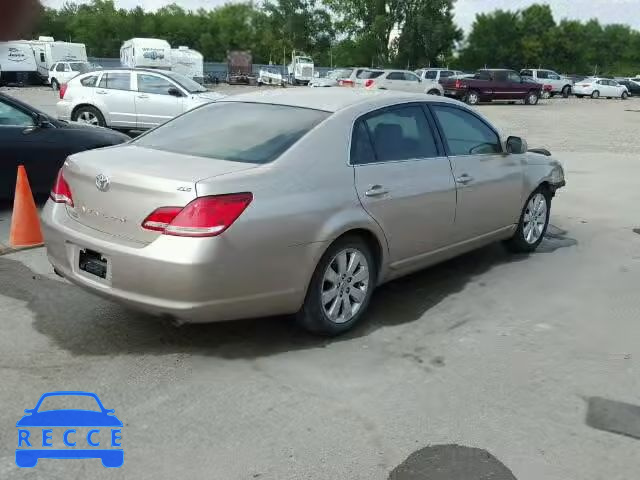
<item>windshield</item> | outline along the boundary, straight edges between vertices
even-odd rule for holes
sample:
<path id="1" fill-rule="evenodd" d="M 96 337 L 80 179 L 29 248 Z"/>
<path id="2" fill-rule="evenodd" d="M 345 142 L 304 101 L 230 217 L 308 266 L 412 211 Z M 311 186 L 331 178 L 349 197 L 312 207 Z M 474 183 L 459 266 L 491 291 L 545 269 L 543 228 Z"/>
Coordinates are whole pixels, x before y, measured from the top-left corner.
<path id="1" fill-rule="evenodd" d="M 133 142 L 139 146 L 189 155 L 239 162 L 261 164 L 273 161 L 299 140 L 305 134 L 330 115 L 328 112 L 296 107 L 267 104 L 231 102 L 219 102 L 206 105 L 163 125 Z"/>
<path id="2" fill-rule="evenodd" d="M 358 78 L 365 79 L 373 79 L 377 78 L 383 74 L 385 72 L 381 71 L 373 71 L 369 70 L 367 71 L 363 71 L 359 76 L 358 74 Z"/>
<path id="3" fill-rule="evenodd" d="M 55 410 L 62 410 L 71 409 L 89 411 L 101 411 L 101 408 L 94 397 L 85 395 L 54 395 L 45 397 L 38 408 L 38 412 L 41 412 Z"/>
<path id="4" fill-rule="evenodd" d="M 174 72 L 166 71 L 161 72 L 184 88 L 190 93 L 208 92 L 208 90 L 204 87 L 198 83 L 191 79 L 183 75 Z"/>
<path id="5" fill-rule="evenodd" d="M 312 59 L 308 57 L 299 57 L 298 60 L 299 63 L 312 63 Z"/>

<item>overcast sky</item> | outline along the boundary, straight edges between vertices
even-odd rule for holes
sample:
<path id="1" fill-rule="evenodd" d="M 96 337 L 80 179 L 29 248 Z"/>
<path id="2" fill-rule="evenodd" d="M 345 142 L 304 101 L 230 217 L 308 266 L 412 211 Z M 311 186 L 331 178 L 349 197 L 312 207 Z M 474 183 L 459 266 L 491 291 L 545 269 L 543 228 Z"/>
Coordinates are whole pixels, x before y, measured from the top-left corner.
<path id="1" fill-rule="evenodd" d="M 551 5 L 556 20 L 567 18 L 585 20 L 596 17 L 601 23 L 627 23 L 640 30 L 640 0 L 549 0 L 545 2 Z M 467 32 L 476 14 L 482 12 L 488 12 L 498 8 L 515 10 L 522 8 L 533 3 L 543 3 L 542 1 L 528 0 L 456 0 L 456 22 Z M 176 0 L 116 0 L 115 2 L 119 7 L 132 8 L 139 4 L 146 9 L 156 9 L 164 5 L 174 2 Z M 224 3 L 228 0 L 180 0 L 176 2 L 187 9 L 196 9 L 201 7 L 209 9 Z M 42 0 L 45 5 L 56 7 L 61 6 L 65 0 Z"/>

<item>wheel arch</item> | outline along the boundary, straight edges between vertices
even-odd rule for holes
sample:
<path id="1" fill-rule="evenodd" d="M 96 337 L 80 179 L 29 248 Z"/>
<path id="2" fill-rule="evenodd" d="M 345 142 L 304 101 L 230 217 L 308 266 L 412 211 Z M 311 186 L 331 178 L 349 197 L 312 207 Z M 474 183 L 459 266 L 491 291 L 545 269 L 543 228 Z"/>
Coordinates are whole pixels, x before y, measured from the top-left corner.
<path id="1" fill-rule="evenodd" d="M 96 109 L 103 117 L 107 126 L 111 124 L 109 115 L 105 113 L 105 111 L 96 105 L 85 101 L 85 102 L 80 103 L 73 108 L 70 117 L 72 120 L 80 108 L 85 107 L 90 107 Z"/>

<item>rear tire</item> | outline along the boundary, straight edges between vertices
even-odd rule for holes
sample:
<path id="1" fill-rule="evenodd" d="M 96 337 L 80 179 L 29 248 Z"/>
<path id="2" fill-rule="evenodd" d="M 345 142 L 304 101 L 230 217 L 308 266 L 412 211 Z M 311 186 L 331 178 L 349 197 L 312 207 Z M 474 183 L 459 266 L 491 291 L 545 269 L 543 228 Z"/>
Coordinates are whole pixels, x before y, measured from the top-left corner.
<path id="1" fill-rule="evenodd" d="M 480 102 L 480 97 L 478 92 L 474 90 L 470 90 L 464 98 L 464 102 L 470 105 L 476 105 Z"/>
<path id="2" fill-rule="evenodd" d="M 96 126 L 106 127 L 106 122 L 103 116 L 99 110 L 94 107 L 90 106 L 82 106 L 74 111 L 71 118 L 73 122 L 74 121 L 91 125 Z"/>
<path id="3" fill-rule="evenodd" d="M 538 102 L 539 98 L 538 94 L 534 91 L 530 91 L 525 99 L 525 104 L 530 105 L 536 105 Z"/>
<path id="4" fill-rule="evenodd" d="M 515 253 L 530 253 L 536 250 L 543 239 L 549 223 L 551 203 L 551 195 L 548 189 L 544 186 L 540 186 L 528 197 L 522 210 L 516 231 L 510 239 L 504 242 L 505 247 L 509 250 Z"/>
<path id="5" fill-rule="evenodd" d="M 315 334 L 327 336 L 336 336 L 349 330 L 360 320 L 367 310 L 377 279 L 377 266 L 370 247 L 359 236 L 345 236 L 332 244 L 321 258 L 314 272 L 302 307 L 296 317 L 297 323 L 306 330 Z"/>
<path id="6" fill-rule="evenodd" d="M 569 85 L 565 85 L 562 90 L 562 94 L 563 98 L 567 98 L 570 96 L 571 92 L 571 88 Z"/>
<path id="7" fill-rule="evenodd" d="M 441 95 L 438 89 L 433 89 L 429 91 L 428 90 L 427 94 L 432 95 L 440 96 Z"/>
<path id="8" fill-rule="evenodd" d="M 593 92 L 592 91 L 591 98 L 596 99 L 598 99 L 600 96 L 599 90 L 598 92 L 597 90 Z"/>
<path id="9" fill-rule="evenodd" d="M 51 86 L 54 91 L 58 91 L 60 87 L 60 85 L 56 79 L 55 78 L 51 80 Z"/>

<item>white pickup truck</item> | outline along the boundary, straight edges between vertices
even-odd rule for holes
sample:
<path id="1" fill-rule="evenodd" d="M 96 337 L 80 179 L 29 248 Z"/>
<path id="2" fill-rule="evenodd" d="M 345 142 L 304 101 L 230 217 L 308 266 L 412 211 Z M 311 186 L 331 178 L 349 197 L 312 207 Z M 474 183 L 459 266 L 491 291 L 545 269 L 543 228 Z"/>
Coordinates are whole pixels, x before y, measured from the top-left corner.
<path id="1" fill-rule="evenodd" d="M 520 76 L 530 81 L 544 85 L 551 85 L 551 92 L 550 90 L 551 97 L 560 93 L 565 99 L 571 94 L 574 82 L 568 78 L 560 75 L 552 70 L 540 69 L 524 69 L 520 71 Z"/>

